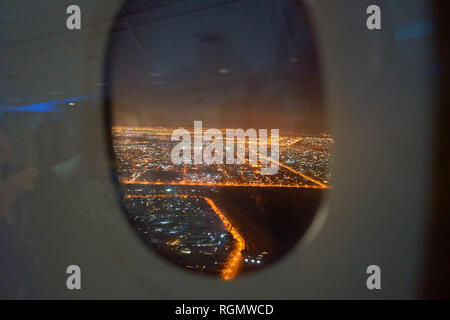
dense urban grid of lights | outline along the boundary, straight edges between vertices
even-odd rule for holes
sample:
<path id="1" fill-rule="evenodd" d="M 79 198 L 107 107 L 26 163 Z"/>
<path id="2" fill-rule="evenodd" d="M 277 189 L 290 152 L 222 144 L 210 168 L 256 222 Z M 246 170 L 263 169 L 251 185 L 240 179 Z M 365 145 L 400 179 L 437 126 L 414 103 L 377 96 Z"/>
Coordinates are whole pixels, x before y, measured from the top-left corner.
<path id="1" fill-rule="evenodd" d="M 333 138 L 325 134 L 317 136 L 305 136 L 297 134 L 280 134 L 280 161 L 265 157 L 266 161 L 275 161 L 280 166 L 277 174 L 266 176 L 260 174 L 262 164 L 251 163 L 246 159 L 239 164 L 200 164 L 196 165 L 174 164 L 171 158 L 171 151 L 176 143 L 170 140 L 174 128 L 151 128 L 115 126 L 112 130 L 116 165 L 120 182 L 126 193 L 124 198 L 129 217 L 146 241 L 174 262 L 188 268 L 199 272 L 216 274 L 226 280 L 232 279 L 239 273 L 239 269 L 245 264 L 253 268 L 260 266 L 270 254 L 270 250 L 253 251 L 249 249 L 243 236 L 227 217 L 227 212 L 220 208 L 214 199 L 217 194 L 217 188 L 227 187 L 304 189 L 328 189 L 332 187 L 331 170 L 332 160 L 331 153 L 334 146 Z M 252 152 L 247 141 L 246 156 Z M 265 159 L 258 153 L 259 159 Z"/>

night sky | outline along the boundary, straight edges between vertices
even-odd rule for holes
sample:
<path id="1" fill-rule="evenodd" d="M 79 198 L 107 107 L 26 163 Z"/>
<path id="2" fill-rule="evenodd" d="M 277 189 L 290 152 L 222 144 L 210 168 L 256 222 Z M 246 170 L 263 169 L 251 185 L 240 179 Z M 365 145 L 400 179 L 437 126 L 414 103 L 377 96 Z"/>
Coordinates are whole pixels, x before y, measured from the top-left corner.
<path id="1" fill-rule="evenodd" d="M 312 30 L 306 11 L 297 1 L 283 0 L 220 0 L 198 1 L 193 0 L 155 1 L 134 0 L 128 2 L 120 13 L 112 34 L 108 71 L 111 88 L 113 124 L 145 126 L 192 126 L 194 120 L 202 120 L 204 127 L 233 128 L 277 128 L 290 131 L 317 133 L 326 131 L 323 107 L 320 71 Z"/>

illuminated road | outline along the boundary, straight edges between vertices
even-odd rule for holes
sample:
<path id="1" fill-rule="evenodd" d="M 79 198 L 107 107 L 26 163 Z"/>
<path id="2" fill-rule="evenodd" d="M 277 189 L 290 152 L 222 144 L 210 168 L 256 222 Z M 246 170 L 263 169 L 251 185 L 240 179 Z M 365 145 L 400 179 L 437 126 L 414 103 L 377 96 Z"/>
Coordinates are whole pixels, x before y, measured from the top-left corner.
<path id="1" fill-rule="evenodd" d="M 269 157 L 263 156 L 258 153 L 258 156 L 261 158 L 265 159 L 274 163 L 296 174 L 301 176 L 306 179 L 313 182 L 318 185 L 323 189 L 329 189 L 330 187 L 302 173 L 297 171 L 292 168 L 277 161 Z"/>
<path id="2" fill-rule="evenodd" d="M 299 174 L 303 177 L 316 183 L 318 185 L 294 185 L 260 184 L 253 184 L 231 183 L 224 183 L 214 182 L 208 183 L 186 182 L 181 181 L 179 182 L 171 182 L 149 181 L 141 181 L 122 179 L 121 182 L 123 184 L 131 184 L 154 185 L 163 185 L 186 186 L 197 186 L 220 187 L 251 187 L 284 188 L 291 188 L 324 189 L 328 189 L 329 187 L 306 176 L 302 174 L 297 172 L 290 168 L 286 166 L 282 165 L 282 166 L 290 169 L 287 169 L 295 173 Z"/>
<path id="3" fill-rule="evenodd" d="M 285 145 L 287 146 L 291 146 L 302 140 L 303 140 L 303 138 L 299 138 L 295 140 L 294 141 L 287 144 Z"/>
<path id="4" fill-rule="evenodd" d="M 202 199 L 206 201 L 211 208 L 221 220 L 226 230 L 232 235 L 236 242 L 235 248 L 233 250 L 229 255 L 224 267 L 221 272 L 221 277 L 225 280 L 230 280 L 234 278 L 237 274 L 239 268 L 239 264 L 242 259 L 242 252 L 245 248 L 245 240 L 233 226 L 222 212 L 213 201 L 212 199 L 203 196 L 187 195 L 127 195 L 124 199 L 141 198 L 168 198 L 172 197 L 187 198 L 193 198 Z"/>
<path id="5" fill-rule="evenodd" d="M 312 186 L 285 186 L 288 187 L 311 188 L 314 188 L 329 189 L 330 187 L 306 175 L 302 173 L 297 171 L 292 168 L 277 161 L 269 157 L 260 155 L 260 153 L 256 152 L 257 156 L 261 159 L 265 159 L 274 163 L 310 181 L 318 185 L 318 187 Z M 242 158 L 237 152 L 237 156 L 243 161 L 247 163 L 248 163 L 248 159 Z M 272 185 L 265 185 L 263 184 L 259 186 L 274 186 Z"/>

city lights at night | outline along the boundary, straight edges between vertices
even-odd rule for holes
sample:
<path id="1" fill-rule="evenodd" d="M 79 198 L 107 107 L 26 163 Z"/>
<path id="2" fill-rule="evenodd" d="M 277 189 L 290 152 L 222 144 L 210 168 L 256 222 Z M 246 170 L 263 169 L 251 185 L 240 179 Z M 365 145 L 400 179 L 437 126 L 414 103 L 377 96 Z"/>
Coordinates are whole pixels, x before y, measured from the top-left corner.
<path id="1" fill-rule="evenodd" d="M 279 256 L 273 244 L 265 246 L 251 238 L 247 242 L 245 235 L 248 232 L 232 214 L 228 218 L 231 208 L 220 191 L 224 188 L 249 190 L 268 189 L 289 189 L 301 192 L 308 189 L 322 190 L 331 188 L 331 154 L 334 144 L 333 137 L 323 134 L 318 136 L 284 135 L 280 136 L 280 170 L 274 176 L 265 176 L 260 174 L 261 164 L 250 164 L 247 159 L 241 164 L 173 164 L 170 155 L 175 142 L 171 141 L 172 128 L 131 127 L 117 126 L 112 128 L 114 151 L 120 180 L 124 193 L 124 203 L 131 221 L 146 243 L 171 261 L 185 268 L 201 273 L 214 275 L 226 280 L 231 280 L 240 273 L 257 269 Z M 245 155 L 252 152 L 246 143 Z M 237 159 L 237 148 L 233 148 Z"/>

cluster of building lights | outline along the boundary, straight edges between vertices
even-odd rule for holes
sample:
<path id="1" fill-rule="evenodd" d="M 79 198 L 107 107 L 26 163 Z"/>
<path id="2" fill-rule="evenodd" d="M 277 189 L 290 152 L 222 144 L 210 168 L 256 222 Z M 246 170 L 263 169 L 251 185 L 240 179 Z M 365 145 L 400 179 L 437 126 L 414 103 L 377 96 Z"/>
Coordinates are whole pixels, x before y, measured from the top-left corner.
<path id="1" fill-rule="evenodd" d="M 113 127 L 113 142 L 119 176 L 121 183 L 129 193 L 125 198 L 128 203 L 130 217 L 148 243 L 158 247 L 171 257 L 174 262 L 183 264 L 187 268 L 201 272 L 211 272 L 217 268 L 218 275 L 225 280 L 233 279 L 238 273 L 241 264 L 245 263 L 249 267 L 262 265 L 267 252 L 252 254 L 246 250 L 246 243 L 243 237 L 227 218 L 211 197 L 202 194 L 201 188 L 207 187 L 212 189 L 223 187 L 309 188 L 326 189 L 330 187 L 331 175 L 330 171 L 331 151 L 335 142 L 330 136 L 322 135 L 317 137 L 290 135 L 280 137 L 280 170 L 275 176 L 260 176 L 258 165 L 246 163 L 235 165 L 174 165 L 171 161 L 170 153 L 174 144 L 170 140 L 172 128 L 147 128 Z M 204 232 L 205 225 L 211 228 L 212 232 Z M 210 214 L 215 215 L 216 219 L 211 218 Z"/>

